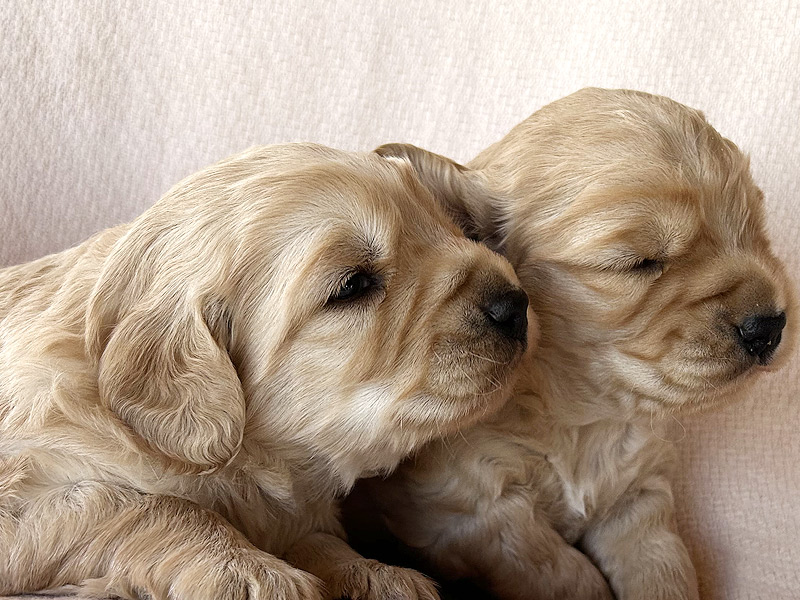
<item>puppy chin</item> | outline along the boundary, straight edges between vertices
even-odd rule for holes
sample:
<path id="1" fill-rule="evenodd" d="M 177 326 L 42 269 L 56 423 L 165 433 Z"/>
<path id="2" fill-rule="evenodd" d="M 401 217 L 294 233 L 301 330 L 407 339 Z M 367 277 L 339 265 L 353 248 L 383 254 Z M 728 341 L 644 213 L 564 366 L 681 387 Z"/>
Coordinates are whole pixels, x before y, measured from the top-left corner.
<path id="1" fill-rule="evenodd" d="M 403 458 L 415 452 L 431 440 L 449 435 L 477 422 L 500 409 L 510 396 L 519 371 L 513 368 L 519 360 L 518 357 L 503 369 L 503 377 L 495 379 L 490 390 L 484 393 L 474 393 L 475 385 L 470 387 L 473 393 L 454 394 L 444 386 L 441 390 L 419 389 L 402 396 L 393 396 L 391 386 L 369 385 L 360 389 L 342 404 L 347 406 L 348 417 L 329 422 L 325 429 L 302 432 L 301 435 L 315 439 L 318 456 L 325 456 L 336 473 L 338 488 L 343 494 L 354 485 L 356 479 L 391 473 Z M 351 444 L 354 435 L 360 440 L 357 448 Z M 384 408 L 378 410 L 373 409 L 377 403 Z"/>
<path id="2" fill-rule="evenodd" d="M 757 381 L 762 374 L 768 373 L 779 370 L 789 358 L 791 348 L 778 348 L 774 354 L 762 359 L 748 356 L 738 357 L 733 356 L 725 362 L 716 364 L 717 368 L 712 373 L 704 372 L 700 373 L 694 372 L 689 374 L 693 385 L 688 385 L 683 394 L 685 407 L 680 408 L 682 412 L 689 410 L 693 412 L 699 412 L 711 410 L 721 407 L 740 397 L 742 392 L 747 389 Z"/>
<path id="3" fill-rule="evenodd" d="M 744 362 L 725 373 L 712 378 L 695 373 L 687 374 L 683 383 L 675 383 L 674 374 L 662 376 L 662 384 L 659 389 L 650 389 L 640 406 L 647 414 L 665 417 L 676 415 L 688 415 L 709 412 L 720 409 L 742 397 L 743 392 L 750 388 L 757 379 L 759 374 L 766 371 L 766 367 L 756 364 L 748 364 Z"/>
<path id="4" fill-rule="evenodd" d="M 516 358 L 511 364 L 509 370 L 503 375 L 492 380 L 489 387 L 481 392 L 465 394 L 439 393 L 422 394 L 412 399 L 405 408 L 400 419 L 401 423 L 413 424 L 427 442 L 432 438 L 455 433 L 480 421 L 500 410 L 511 396 L 520 371 L 517 367 L 520 359 Z"/>
<path id="5" fill-rule="evenodd" d="M 442 375 L 430 377 L 424 393 L 416 396 L 403 407 L 401 420 L 429 430 L 432 435 L 450 434 L 475 423 L 498 411 L 510 397 L 521 370 L 520 363 L 529 358 L 538 338 L 538 324 L 529 309 L 528 336 L 525 341 L 505 339 L 489 335 L 483 344 L 466 344 L 454 339 L 443 340 L 435 350 L 435 371 Z"/>
<path id="6" fill-rule="evenodd" d="M 696 373 L 696 369 L 687 364 L 682 369 L 674 362 L 668 362 L 668 368 L 664 369 L 660 365 L 632 358 L 624 353 L 616 353 L 615 359 L 602 372 L 603 378 L 595 379 L 615 388 L 609 391 L 618 397 L 626 398 L 629 403 L 626 408 L 633 413 L 641 416 L 662 418 L 678 414 L 689 414 L 706 411 L 726 401 L 733 390 L 740 386 L 745 378 L 741 377 L 717 384 Z M 608 377 L 609 372 L 614 374 Z"/>

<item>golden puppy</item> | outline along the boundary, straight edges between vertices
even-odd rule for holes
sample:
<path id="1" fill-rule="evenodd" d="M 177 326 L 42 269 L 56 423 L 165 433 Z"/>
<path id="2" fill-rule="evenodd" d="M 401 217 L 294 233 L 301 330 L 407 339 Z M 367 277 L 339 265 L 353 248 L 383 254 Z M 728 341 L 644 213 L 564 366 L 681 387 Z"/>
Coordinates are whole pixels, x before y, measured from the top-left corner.
<path id="1" fill-rule="evenodd" d="M 380 506 L 389 529 L 445 577 L 476 579 L 500 598 L 571 600 L 610 598 L 610 588 L 620 600 L 697 599 L 696 573 L 675 530 L 670 475 L 674 453 L 665 430 L 676 413 L 719 407 L 760 373 L 778 366 L 795 323 L 789 287 L 782 266 L 771 252 L 764 225 L 762 194 L 753 182 L 746 157 L 707 123 L 702 114 L 668 99 L 637 92 L 587 89 L 544 107 L 471 162 L 468 169 L 414 147 L 393 144 L 379 149 L 382 154 L 409 157 L 445 200 L 472 217 L 461 224 L 499 249 L 511 260 L 540 320 L 541 342 L 510 403 L 496 417 L 444 442 L 433 443 L 387 481 L 371 480 L 364 488 Z M 488 182 L 495 197 L 489 204 L 479 189 Z"/>
<path id="2" fill-rule="evenodd" d="M 161 599 L 434 598 L 433 585 L 418 573 L 363 559 L 343 541 L 335 501 L 361 476 L 390 469 L 420 444 L 475 421 L 501 405 L 526 342 L 526 300 L 508 263 L 485 247 L 464 238 L 402 160 L 349 154 L 309 144 L 252 149 L 187 178 L 133 223 L 106 231 L 75 248 L 0 273 L 0 595 L 76 583 L 92 594 Z"/>

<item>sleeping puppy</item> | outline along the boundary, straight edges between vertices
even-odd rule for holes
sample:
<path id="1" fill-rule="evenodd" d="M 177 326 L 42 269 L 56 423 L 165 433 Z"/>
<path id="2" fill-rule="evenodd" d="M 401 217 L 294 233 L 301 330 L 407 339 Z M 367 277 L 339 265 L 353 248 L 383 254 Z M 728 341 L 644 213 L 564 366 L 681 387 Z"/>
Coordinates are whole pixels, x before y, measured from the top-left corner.
<path id="1" fill-rule="evenodd" d="M 411 146 L 393 144 L 379 149 L 380 154 L 408 157 L 457 213 L 470 216 L 461 225 L 505 253 L 514 266 L 540 320 L 541 342 L 509 404 L 496 416 L 460 435 L 430 445 L 388 480 L 369 480 L 352 501 L 364 507 L 377 502 L 388 528 L 442 577 L 475 579 L 500 599 L 609 599 L 612 592 L 620 600 L 697 599 L 695 571 L 675 528 L 670 478 L 674 456 L 667 429 L 674 415 L 718 407 L 734 398 L 762 372 L 775 369 L 787 354 L 795 317 L 785 271 L 771 251 L 765 229 L 762 193 L 752 181 L 746 157 L 707 123 L 701 113 L 665 98 L 636 92 L 586 89 L 541 109 L 464 167 Z M 495 198 L 487 204 L 481 186 L 491 186 Z"/>
<path id="2" fill-rule="evenodd" d="M 77 583 L 85 593 L 126 598 L 185 599 L 435 598 L 433 585 L 419 573 L 363 559 L 344 542 L 335 502 L 359 477 L 391 469 L 407 454 L 430 439 L 453 432 L 501 407 L 526 344 L 527 301 L 509 264 L 487 248 L 465 238 L 418 180 L 406 160 L 349 154 L 310 144 L 255 148 L 188 177 L 133 223 L 105 231 L 76 248 L 0 272 L 0 596 Z"/>

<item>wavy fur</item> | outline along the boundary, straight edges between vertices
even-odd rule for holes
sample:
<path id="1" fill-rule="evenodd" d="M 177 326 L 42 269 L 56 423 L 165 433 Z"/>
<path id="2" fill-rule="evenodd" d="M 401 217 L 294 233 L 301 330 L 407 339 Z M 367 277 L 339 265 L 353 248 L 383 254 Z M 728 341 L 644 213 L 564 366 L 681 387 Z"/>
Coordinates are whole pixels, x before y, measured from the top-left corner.
<path id="1" fill-rule="evenodd" d="M 694 569 L 675 528 L 670 480 L 674 456 L 667 429 L 676 413 L 713 409 L 733 399 L 762 372 L 776 369 L 789 354 L 797 316 L 787 275 L 771 251 L 764 224 L 762 194 L 752 181 L 747 158 L 708 124 L 701 113 L 665 98 L 632 91 L 585 89 L 541 109 L 465 167 L 411 146 L 393 145 L 378 151 L 408 158 L 425 179 L 442 171 L 490 186 L 491 196 L 471 193 L 469 186 L 439 187 L 440 195 L 479 223 L 472 230 L 481 231 L 511 260 L 541 322 L 541 342 L 510 403 L 496 416 L 456 437 L 429 445 L 387 480 L 369 480 L 351 502 L 379 506 L 388 528 L 442 577 L 475 579 L 501 599 L 516 600 L 607 599 L 613 595 L 620 600 L 687 600 L 699 597 Z M 788 321 L 780 345 L 770 360 L 760 361 L 745 351 L 736 336 L 744 319 L 754 315 L 774 316 L 785 312 Z"/>
<path id="2" fill-rule="evenodd" d="M 0 596 L 77 583 L 91 595 L 196 600 L 216 598 L 434 598 L 433 584 L 419 573 L 363 559 L 345 543 L 335 501 L 361 476 L 389 470 L 421 444 L 470 424 L 499 408 L 507 396 L 525 343 L 500 334 L 486 319 L 485 300 L 519 286 L 508 262 L 465 237 L 453 226 L 405 161 L 345 153 L 312 144 L 254 148 L 186 178 L 134 222 L 106 231 L 73 249 L 0 272 Z M 369 278 L 366 292 L 350 300 L 332 299 L 355 272 Z"/>

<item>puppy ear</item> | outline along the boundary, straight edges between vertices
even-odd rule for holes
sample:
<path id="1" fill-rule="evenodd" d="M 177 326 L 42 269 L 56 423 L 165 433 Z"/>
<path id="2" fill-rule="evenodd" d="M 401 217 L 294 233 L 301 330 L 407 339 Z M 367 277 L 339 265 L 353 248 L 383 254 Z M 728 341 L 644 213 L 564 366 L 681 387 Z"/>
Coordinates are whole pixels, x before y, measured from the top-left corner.
<path id="1" fill-rule="evenodd" d="M 225 465 L 236 455 L 241 444 L 245 418 L 244 394 L 238 376 L 225 348 L 229 339 L 229 320 L 220 306 L 195 295 L 194 288 L 206 289 L 205 285 L 189 280 L 184 274 L 202 272 L 201 268 L 154 260 L 152 255 L 163 256 L 156 241 L 149 241 L 139 231 L 133 230 L 117 243 L 108 258 L 90 298 L 87 316 L 87 349 L 98 365 L 98 382 L 101 401 L 154 449 L 183 464 L 183 469 L 195 472 L 212 470 Z"/>
<path id="2" fill-rule="evenodd" d="M 411 164 L 421 182 L 428 188 L 467 237 L 484 242 L 495 250 L 500 252 L 501 240 L 501 199 L 491 191 L 488 183 L 480 172 L 469 168 L 441 155 L 436 154 L 410 144 L 392 143 L 379 146 L 374 152 L 384 157 L 403 159 Z"/>

